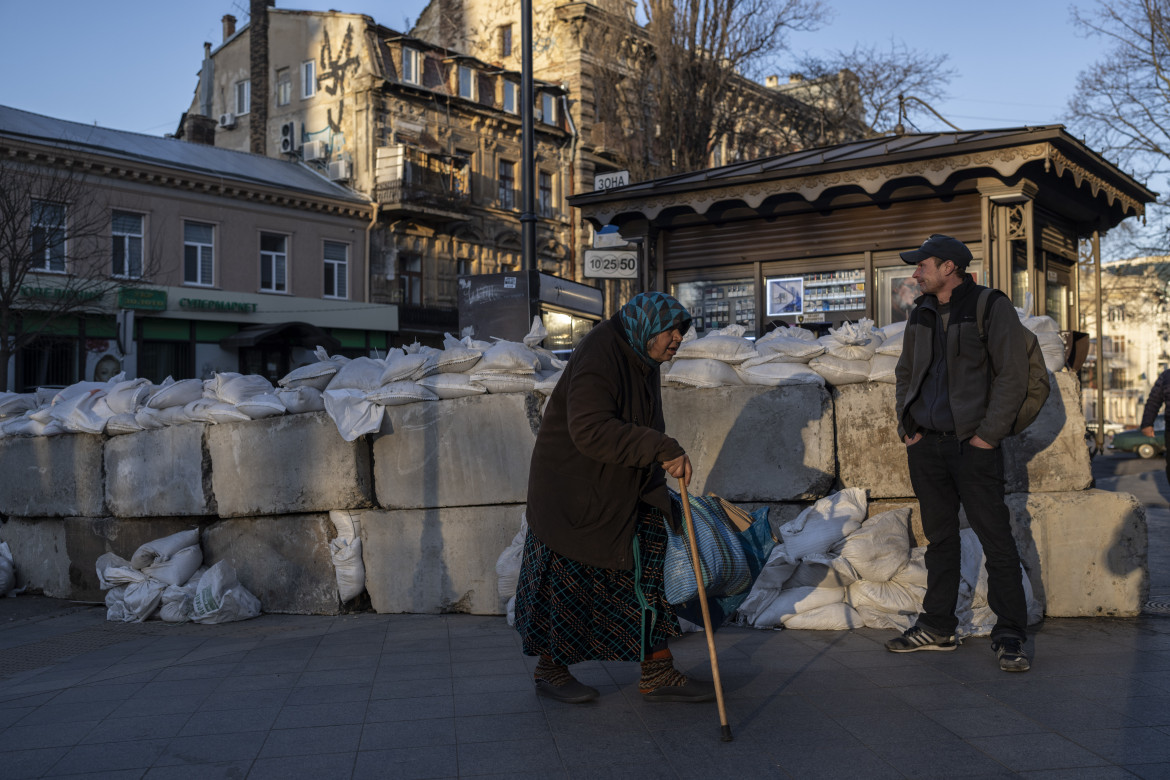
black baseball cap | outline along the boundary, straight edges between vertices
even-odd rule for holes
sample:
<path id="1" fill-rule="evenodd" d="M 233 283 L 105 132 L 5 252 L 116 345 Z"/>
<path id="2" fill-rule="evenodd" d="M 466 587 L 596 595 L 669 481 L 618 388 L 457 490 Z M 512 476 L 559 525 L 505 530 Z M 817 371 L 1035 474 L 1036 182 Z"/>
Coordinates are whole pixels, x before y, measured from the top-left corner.
<path id="1" fill-rule="evenodd" d="M 900 256 L 905 263 L 915 265 L 928 258 L 932 257 L 953 262 L 958 268 L 963 269 L 972 261 L 973 257 L 967 246 L 957 239 L 941 234 L 933 234 L 923 243 L 919 249 L 901 252 Z"/>

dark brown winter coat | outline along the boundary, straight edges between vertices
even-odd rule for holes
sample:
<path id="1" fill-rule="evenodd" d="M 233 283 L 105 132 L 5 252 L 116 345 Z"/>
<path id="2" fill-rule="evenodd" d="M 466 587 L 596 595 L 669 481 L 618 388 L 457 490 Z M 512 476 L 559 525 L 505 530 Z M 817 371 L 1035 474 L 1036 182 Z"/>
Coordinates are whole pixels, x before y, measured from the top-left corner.
<path id="1" fill-rule="evenodd" d="M 667 518 L 672 516 L 661 463 L 685 454 L 680 444 L 664 433 L 659 369 L 637 354 L 627 342 L 621 324 L 615 317 L 596 326 L 574 351 L 547 404 L 531 460 L 527 504 L 528 526 L 540 541 L 559 554 L 595 567 L 631 570 L 635 512 L 639 499 L 663 510 Z"/>

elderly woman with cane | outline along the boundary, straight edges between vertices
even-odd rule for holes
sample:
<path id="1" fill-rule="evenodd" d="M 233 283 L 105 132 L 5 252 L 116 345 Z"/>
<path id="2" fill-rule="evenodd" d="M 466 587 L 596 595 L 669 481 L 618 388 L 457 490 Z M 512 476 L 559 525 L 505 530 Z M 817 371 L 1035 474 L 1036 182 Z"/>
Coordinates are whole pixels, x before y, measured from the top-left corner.
<path id="1" fill-rule="evenodd" d="M 526 654 L 540 657 L 534 674 L 537 694 L 573 704 L 596 699 L 599 691 L 576 680 L 567 667 L 588 660 L 641 661 L 640 692 L 647 701 L 709 701 L 716 697 L 712 683 L 690 678 L 675 669 L 666 640 L 681 633 L 674 611 L 664 598 L 663 581 L 667 521 L 675 528 L 664 472 L 686 484 L 691 476 L 691 462 L 679 443 L 664 433 L 659 368 L 673 356 L 690 324 L 690 315 L 676 299 L 659 291 L 636 295 L 613 316 L 593 329 L 575 350 L 547 404 L 532 456 L 527 501 L 528 531 L 516 598 L 516 624 Z"/>

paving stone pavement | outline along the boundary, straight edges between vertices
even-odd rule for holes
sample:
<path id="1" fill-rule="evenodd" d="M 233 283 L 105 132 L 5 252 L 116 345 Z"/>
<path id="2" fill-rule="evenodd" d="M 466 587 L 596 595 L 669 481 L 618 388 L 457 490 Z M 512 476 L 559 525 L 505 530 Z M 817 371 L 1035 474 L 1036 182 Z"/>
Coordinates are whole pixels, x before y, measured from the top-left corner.
<path id="1" fill-rule="evenodd" d="M 721 630 L 715 635 L 734 742 L 721 743 L 715 704 L 649 704 L 639 699 L 636 664 L 592 663 L 573 668 L 580 679 L 602 691 L 598 702 L 570 706 L 535 697 L 531 686 L 532 660 L 521 655 L 517 636 L 501 616 L 357 614 L 333 617 L 274 615 L 219 626 L 108 623 L 103 609 L 31 596 L 0 600 L 0 779 L 80 776 L 90 778 L 737 778 L 1170 778 L 1170 616 L 1151 614 L 1131 619 L 1049 619 L 1033 636 L 1034 670 L 1022 675 L 999 672 L 986 638 L 970 640 L 953 653 L 888 654 L 881 644 L 892 632 L 864 629 L 846 632 Z M 1170 559 L 1170 511 L 1150 514 L 1151 582 L 1170 598 L 1170 565 L 1152 564 Z M 705 639 L 692 634 L 672 644 L 681 668 L 709 677 Z"/>

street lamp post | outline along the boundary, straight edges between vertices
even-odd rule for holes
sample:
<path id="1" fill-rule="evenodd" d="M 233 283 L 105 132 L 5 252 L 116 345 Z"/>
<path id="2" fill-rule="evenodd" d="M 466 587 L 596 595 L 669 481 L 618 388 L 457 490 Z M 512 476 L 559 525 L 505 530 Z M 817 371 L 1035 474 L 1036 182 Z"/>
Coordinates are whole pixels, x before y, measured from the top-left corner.
<path id="1" fill-rule="evenodd" d="M 535 225 L 536 217 L 534 211 L 534 130 L 533 125 L 534 95 L 532 71 L 532 0 L 521 0 L 521 53 L 522 57 L 521 78 L 521 122 L 522 140 L 521 185 L 522 209 L 520 218 L 522 231 L 522 267 L 526 272 L 535 268 Z"/>

